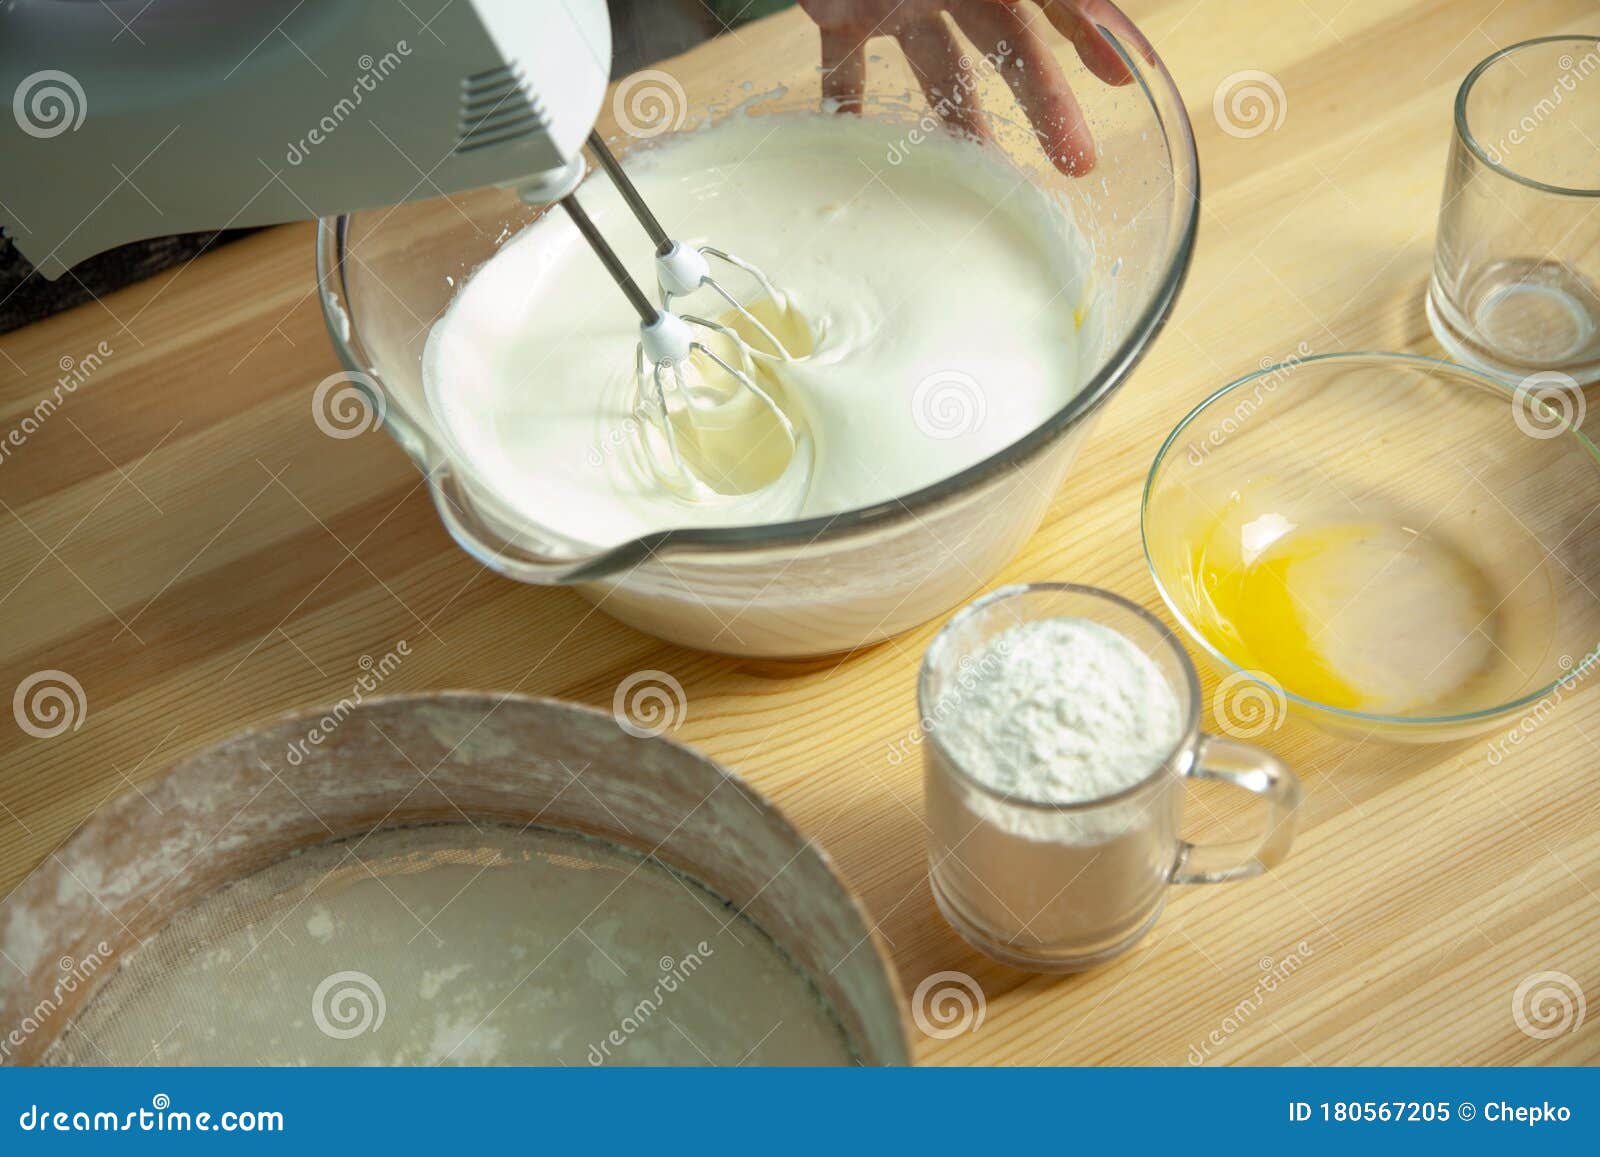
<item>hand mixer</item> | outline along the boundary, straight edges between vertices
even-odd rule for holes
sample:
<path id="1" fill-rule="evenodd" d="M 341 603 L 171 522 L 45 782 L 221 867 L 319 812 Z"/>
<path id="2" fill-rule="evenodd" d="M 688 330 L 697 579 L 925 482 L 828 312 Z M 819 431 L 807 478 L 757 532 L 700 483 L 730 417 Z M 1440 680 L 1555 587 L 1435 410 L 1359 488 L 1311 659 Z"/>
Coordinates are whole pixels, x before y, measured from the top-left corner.
<path id="1" fill-rule="evenodd" d="M 593 130 L 605 94 L 612 55 L 605 0 L 453 0 L 425 20 L 406 5 L 377 0 L 260 0 L 226 7 L 209 0 L 11 0 L 0 12 L 0 95 L 12 94 L 12 116 L 0 116 L 0 220 L 17 247 L 46 278 L 58 277 L 78 260 L 117 244 L 168 233 L 268 224 L 343 213 L 488 185 L 507 185 L 531 205 L 561 202 L 640 315 L 639 410 L 668 443 L 661 481 L 696 498 L 717 493 L 682 454 L 673 414 L 692 423 L 721 400 L 744 389 L 769 409 L 796 452 L 802 436 L 756 377 L 755 364 L 790 357 L 782 341 L 709 271 L 713 259 L 744 273 L 779 306 L 785 299 L 763 273 L 721 250 L 673 243 Z M 585 139 L 657 246 L 661 307 L 650 303 L 572 196 L 586 172 L 581 152 Z M 705 287 L 724 301 L 765 348 L 753 346 L 728 324 L 670 311 L 671 300 Z"/>

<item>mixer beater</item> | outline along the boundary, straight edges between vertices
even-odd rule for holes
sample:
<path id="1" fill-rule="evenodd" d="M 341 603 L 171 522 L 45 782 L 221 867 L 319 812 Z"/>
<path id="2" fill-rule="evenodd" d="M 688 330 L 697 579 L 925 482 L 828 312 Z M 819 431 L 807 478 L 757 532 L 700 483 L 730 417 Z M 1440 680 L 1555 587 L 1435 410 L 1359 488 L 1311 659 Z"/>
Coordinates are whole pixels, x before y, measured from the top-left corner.
<path id="1" fill-rule="evenodd" d="M 763 293 L 781 310 L 787 306 L 787 298 L 758 267 L 725 251 L 708 245 L 693 247 L 684 245 L 669 236 L 597 131 L 590 134 L 587 144 L 591 154 L 605 171 L 656 247 L 655 266 L 664 309 L 669 309 L 672 297 L 690 294 L 701 288 L 707 288 L 717 295 L 769 344 L 768 353 L 785 361 L 794 360 L 794 355 L 769 327 L 711 275 L 710 261 L 715 259 L 749 275 Z M 701 324 L 710 324 L 696 318 L 685 318 Z"/>
<path id="2" fill-rule="evenodd" d="M 658 481 L 682 497 L 705 502 L 749 492 L 731 478 L 742 460 L 729 469 L 713 469 L 703 454 L 693 463 L 674 417 L 683 420 L 697 445 L 712 429 L 712 416 L 747 398 L 755 399 L 787 444 L 784 468 L 775 477 L 793 477 L 793 467 L 809 456 L 809 439 L 758 380 L 758 364 L 781 365 L 800 357 L 750 307 L 750 302 L 764 297 L 780 314 L 788 309 L 788 300 L 760 268 L 719 248 L 687 245 L 671 239 L 600 136 L 594 131 L 586 143 L 656 247 L 655 264 L 661 305 L 653 305 L 572 193 L 561 199 L 562 206 L 640 318 L 635 370 L 636 402 L 633 410 L 664 443 L 669 470 L 645 439 L 646 458 Z M 757 343 L 726 322 L 671 310 L 672 300 L 706 288 L 722 300 Z M 743 301 L 711 274 L 713 259 L 749 276 L 757 292 Z"/>

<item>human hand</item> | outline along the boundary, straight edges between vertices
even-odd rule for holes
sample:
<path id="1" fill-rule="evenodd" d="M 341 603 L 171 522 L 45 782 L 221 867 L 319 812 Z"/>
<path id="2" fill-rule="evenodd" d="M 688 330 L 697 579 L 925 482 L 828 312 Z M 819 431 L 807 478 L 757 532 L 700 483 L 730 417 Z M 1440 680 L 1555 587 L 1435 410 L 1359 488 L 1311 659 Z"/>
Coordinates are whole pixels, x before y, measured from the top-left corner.
<path id="1" fill-rule="evenodd" d="M 951 125 L 982 139 L 986 132 L 972 67 L 945 15 L 980 54 L 996 64 L 1040 140 L 1046 154 L 1061 172 L 1075 176 L 1088 172 L 1095 163 L 1095 144 L 1081 109 L 1043 34 L 1043 20 L 1072 42 L 1085 66 L 1104 83 L 1123 86 L 1133 80 L 1132 72 L 1096 23 L 1126 24 L 1104 0 L 898 0 L 798 0 L 820 29 L 824 97 L 837 101 L 842 109 L 859 111 L 864 96 L 867 40 L 883 34 L 895 38 L 917 76 L 929 105 Z"/>

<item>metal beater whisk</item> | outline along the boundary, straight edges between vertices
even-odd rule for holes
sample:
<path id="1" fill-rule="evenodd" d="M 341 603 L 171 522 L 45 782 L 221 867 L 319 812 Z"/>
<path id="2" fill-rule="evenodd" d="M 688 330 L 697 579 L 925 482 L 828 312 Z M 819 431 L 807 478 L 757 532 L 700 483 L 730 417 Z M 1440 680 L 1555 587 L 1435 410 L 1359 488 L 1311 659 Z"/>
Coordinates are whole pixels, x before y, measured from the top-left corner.
<path id="1" fill-rule="evenodd" d="M 673 296 L 684 296 L 702 288 L 710 289 L 737 313 L 769 346 L 768 350 L 751 352 L 786 361 L 794 360 L 794 355 L 772 330 L 711 275 L 710 261 L 714 259 L 747 274 L 763 293 L 781 309 L 787 306 L 787 298 L 758 267 L 726 251 L 707 245 L 696 247 L 685 246 L 668 235 L 596 130 L 589 136 L 588 145 L 591 153 L 610 178 L 629 207 L 656 246 L 655 263 L 663 309 L 669 309 Z M 729 333 L 728 328 L 685 314 L 685 320 Z"/>
<path id="2" fill-rule="evenodd" d="M 640 317 L 640 340 L 636 352 L 637 413 L 660 432 L 668 449 L 675 476 L 664 475 L 655 454 L 645 454 L 658 478 L 670 488 L 702 499 L 723 493 L 687 463 L 672 418 L 672 399 L 698 432 L 701 415 L 724 404 L 734 389 L 746 389 L 769 411 L 789 441 L 791 455 L 800 453 L 803 438 L 792 421 L 755 377 L 755 360 L 773 363 L 793 361 L 795 356 L 772 330 L 709 272 L 711 258 L 745 272 L 779 309 L 786 308 L 786 298 L 758 267 L 717 248 L 684 246 L 669 237 L 596 131 L 587 141 L 591 152 L 656 245 L 656 268 L 661 299 L 660 308 L 652 304 L 571 193 L 560 202 Z M 768 347 L 759 350 L 731 326 L 699 316 L 672 312 L 671 299 L 701 289 L 709 289 L 727 304 Z M 732 361 L 695 335 L 696 326 L 721 337 Z M 706 377 L 708 371 L 721 371 L 734 385 L 726 390 Z M 703 360 L 693 367 L 701 386 L 695 389 L 686 372 L 696 354 Z"/>

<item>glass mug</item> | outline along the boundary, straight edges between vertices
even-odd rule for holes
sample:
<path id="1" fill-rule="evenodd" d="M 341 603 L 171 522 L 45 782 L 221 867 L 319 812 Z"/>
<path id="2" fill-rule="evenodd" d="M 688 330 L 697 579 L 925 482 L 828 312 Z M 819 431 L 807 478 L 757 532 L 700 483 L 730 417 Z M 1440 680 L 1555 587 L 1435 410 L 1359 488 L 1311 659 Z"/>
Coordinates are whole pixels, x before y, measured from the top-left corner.
<path id="1" fill-rule="evenodd" d="M 1289 851 L 1300 794 L 1299 780 L 1285 764 L 1255 745 L 1200 732 L 1200 687 L 1195 669 L 1176 637 L 1157 618 L 1122 597 L 1094 588 L 1063 583 L 1004 587 L 962 609 L 936 636 L 924 657 L 919 682 L 931 886 L 941 911 L 953 928 L 975 948 L 1007 964 L 1040 972 L 1072 972 L 1107 961 L 1132 947 L 1158 919 L 1170 883 L 1213 883 L 1254 877 L 1281 861 Z M 952 723 L 964 690 L 991 676 L 1000 657 L 987 650 L 995 636 L 1019 623 L 1058 617 L 1086 618 L 1118 632 L 1147 654 L 1166 678 L 1179 703 L 1184 729 L 1174 749 L 1131 786 L 1088 802 L 1049 803 L 1008 795 L 975 779 L 941 742 L 941 728 Z M 1180 838 L 1185 778 L 1217 779 L 1261 796 L 1268 805 L 1267 827 L 1258 841 L 1195 845 Z"/>

